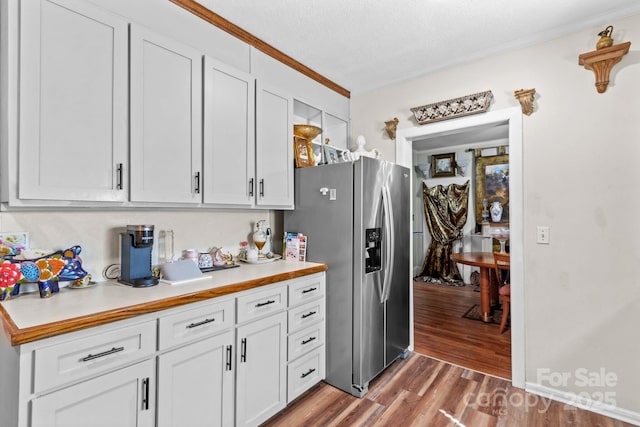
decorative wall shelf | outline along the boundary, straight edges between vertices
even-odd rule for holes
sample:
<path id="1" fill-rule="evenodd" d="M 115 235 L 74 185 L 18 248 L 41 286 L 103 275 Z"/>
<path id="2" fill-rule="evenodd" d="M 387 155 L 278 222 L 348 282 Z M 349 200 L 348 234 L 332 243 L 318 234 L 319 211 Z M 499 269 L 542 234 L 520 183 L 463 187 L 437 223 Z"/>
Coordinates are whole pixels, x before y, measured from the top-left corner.
<path id="1" fill-rule="evenodd" d="M 598 93 L 604 93 L 609 83 L 609 75 L 614 65 L 618 63 L 629 50 L 631 42 L 623 43 L 589 52 L 579 55 L 579 64 L 585 68 L 594 72 L 596 79 L 595 85 Z"/>

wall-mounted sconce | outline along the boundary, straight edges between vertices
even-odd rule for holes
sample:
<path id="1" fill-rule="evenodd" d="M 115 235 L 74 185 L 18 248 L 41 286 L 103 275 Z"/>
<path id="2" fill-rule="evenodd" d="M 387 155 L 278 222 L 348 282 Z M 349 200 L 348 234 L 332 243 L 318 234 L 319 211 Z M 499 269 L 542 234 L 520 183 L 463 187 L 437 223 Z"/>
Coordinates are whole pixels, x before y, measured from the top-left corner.
<path id="1" fill-rule="evenodd" d="M 514 91 L 514 95 L 516 99 L 520 102 L 523 114 L 528 116 L 532 114 L 534 108 L 535 88 L 530 89 L 522 89 Z"/>
<path id="2" fill-rule="evenodd" d="M 399 124 L 399 120 L 396 116 L 393 120 L 387 121 L 385 123 L 385 127 L 386 131 L 389 136 L 389 138 L 395 140 L 396 137 L 396 133 L 398 122 Z"/>

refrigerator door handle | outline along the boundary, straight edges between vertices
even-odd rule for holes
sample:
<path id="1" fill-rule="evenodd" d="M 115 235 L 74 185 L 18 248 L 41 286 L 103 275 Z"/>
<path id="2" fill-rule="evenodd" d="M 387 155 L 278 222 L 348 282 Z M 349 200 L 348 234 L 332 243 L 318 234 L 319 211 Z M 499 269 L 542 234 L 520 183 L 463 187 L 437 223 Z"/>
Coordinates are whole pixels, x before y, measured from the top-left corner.
<path id="1" fill-rule="evenodd" d="M 383 288 L 381 294 L 381 304 L 387 301 L 390 288 L 390 283 L 393 272 L 393 263 L 394 233 L 394 218 L 389 189 L 386 183 L 382 188 L 382 195 L 384 214 L 385 219 L 384 230 L 385 241 L 384 270 Z"/>

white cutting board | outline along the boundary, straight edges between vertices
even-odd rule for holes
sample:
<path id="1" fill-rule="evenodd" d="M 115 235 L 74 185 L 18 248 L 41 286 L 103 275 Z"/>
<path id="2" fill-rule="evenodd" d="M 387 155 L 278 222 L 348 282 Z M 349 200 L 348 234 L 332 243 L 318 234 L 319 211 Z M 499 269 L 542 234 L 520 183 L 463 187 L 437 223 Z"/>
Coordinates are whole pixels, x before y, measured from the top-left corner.
<path id="1" fill-rule="evenodd" d="M 163 264 L 161 268 L 162 272 L 162 277 L 161 282 L 172 284 L 176 284 L 189 283 L 194 281 L 210 279 L 210 277 L 203 274 L 195 263 L 191 260 L 179 260 L 177 261 Z"/>

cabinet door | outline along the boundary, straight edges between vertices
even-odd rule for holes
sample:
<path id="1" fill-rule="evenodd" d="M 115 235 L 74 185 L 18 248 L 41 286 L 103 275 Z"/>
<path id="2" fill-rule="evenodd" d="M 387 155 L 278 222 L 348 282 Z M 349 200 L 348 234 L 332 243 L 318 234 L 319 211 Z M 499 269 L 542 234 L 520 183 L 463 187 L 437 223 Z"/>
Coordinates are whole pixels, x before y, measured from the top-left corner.
<path id="1" fill-rule="evenodd" d="M 82 427 L 89 426 L 150 427 L 155 425 L 155 394 L 154 390 L 155 364 L 153 360 L 148 360 L 52 393 L 35 398 L 31 403 L 32 427 Z"/>
<path id="2" fill-rule="evenodd" d="M 131 201 L 142 202 L 162 202 L 199 203 L 201 199 L 201 163 L 202 61 L 200 53 L 189 47 L 151 32 L 138 26 L 131 25 L 131 74 L 130 78 L 131 92 L 131 140 L 130 144 L 131 172 Z"/>
<path id="3" fill-rule="evenodd" d="M 286 403 L 286 313 L 282 312 L 237 328 L 236 416 L 236 426 L 256 426 L 263 422 L 285 407 Z"/>
<path id="4" fill-rule="evenodd" d="M 163 354 L 158 357 L 158 427 L 187 426 L 232 426 L 234 417 L 233 333 L 227 332 Z"/>
<path id="5" fill-rule="evenodd" d="M 70 0 L 32 0 L 21 3 L 20 40 L 20 120 L 18 198 L 23 199 L 86 201 L 127 201 L 123 172 L 127 166 L 127 23 L 118 17 L 91 6 L 86 2 Z"/>
<path id="6" fill-rule="evenodd" d="M 249 207 L 253 205 L 255 190 L 254 168 L 255 148 L 255 79 L 247 73 L 243 73 L 205 56 L 204 75 L 204 155 L 203 161 L 204 173 L 204 203 L 208 203 Z"/>
<path id="7" fill-rule="evenodd" d="M 293 180 L 293 99 L 278 89 L 266 86 L 257 81 L 256 90 L 256 166 L 257 194 L 256 205 L 260 207 L 280 209 L 292 209 L 294 205 Z"/>

